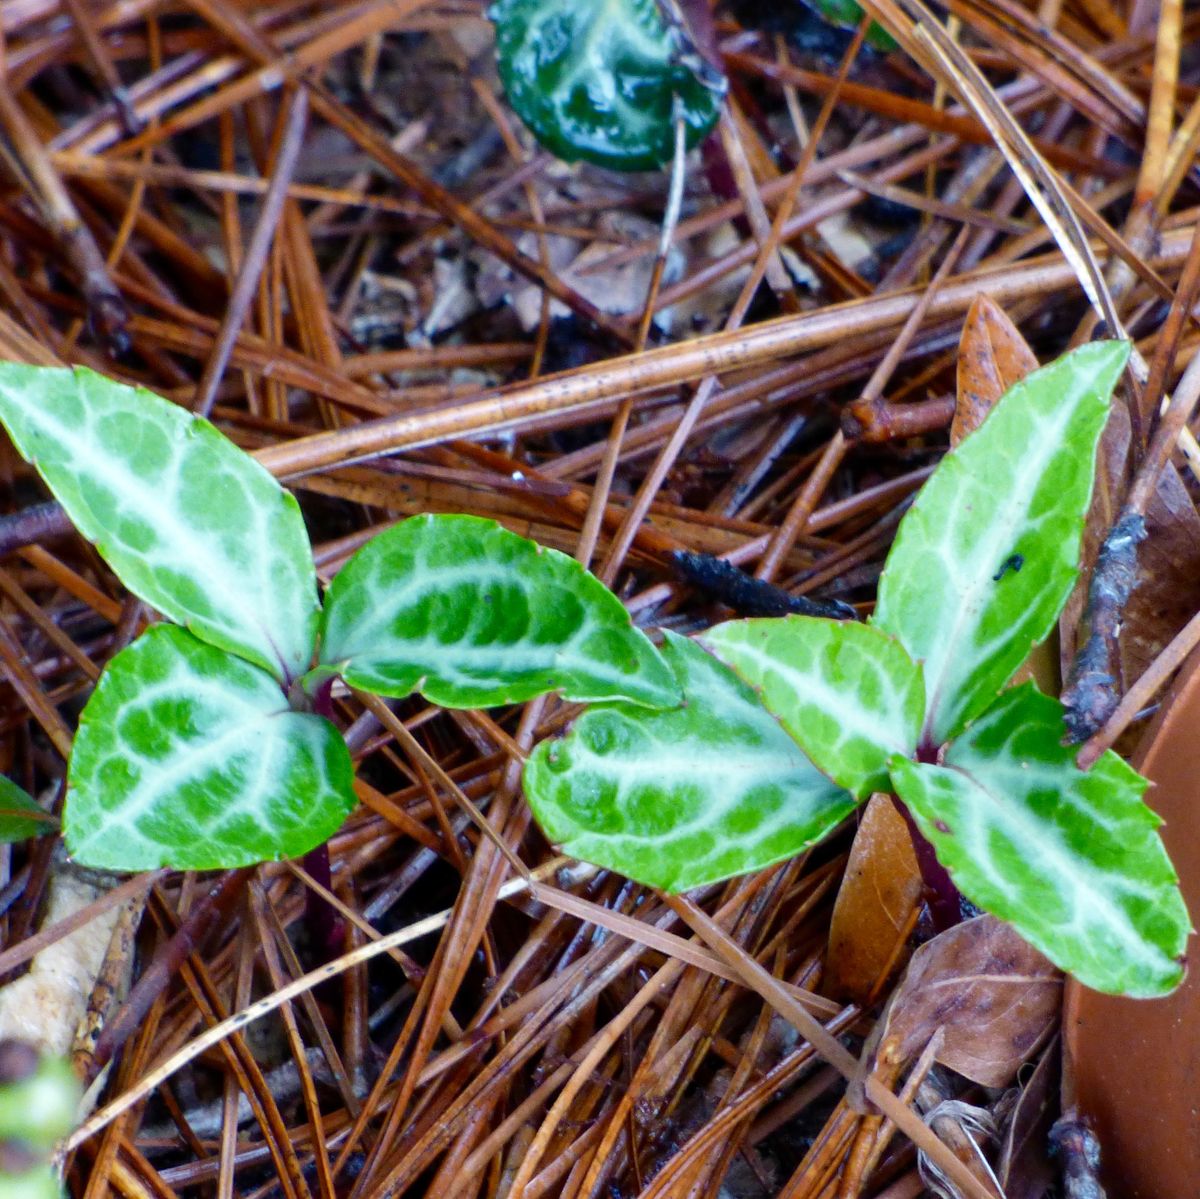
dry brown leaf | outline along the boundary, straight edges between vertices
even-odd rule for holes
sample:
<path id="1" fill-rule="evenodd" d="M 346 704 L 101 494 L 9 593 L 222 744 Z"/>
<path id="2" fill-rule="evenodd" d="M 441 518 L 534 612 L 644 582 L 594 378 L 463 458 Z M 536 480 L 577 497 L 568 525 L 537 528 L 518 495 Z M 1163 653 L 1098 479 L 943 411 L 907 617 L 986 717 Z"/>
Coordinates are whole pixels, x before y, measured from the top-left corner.
<path id="1" fill-rule="evenodd" d="M 1045 1041 L 1058 1023 L 1063 976 L 1046 958 L 1027 944 L 1011 927 L 986 914 L 949 929 L 917 950 L 881 1021 L 883 1027 L 877 1054 L 879 1060 L 899 1064 L 915 1059 L 938 1030 L 943 1034 L 935 1060 L 983 1086 L 1009 1086 L 1019 1068 Z"/>
<path id="2" fill-rule="evenodd" d="M 1130 687 L 1200 607 L 1200 516 L 1176 468 L 1168 462 L 1146 513 L 1147 537 L 1138 549 L 1137 582 L 1124 614 L 1119 643 L 1123 689 Z M 1127 409 L 1115 404 L 1100 445 L 1097 487 L 1085 529 L 1082 558 L 1086 568 L 1059 622 L 1065 645 L 1073 649 L 1074 643 L 1065 634 L 1078 626 L 1099 544 L 1117 517 L 1114 500 L 1124 493 L 1121 481 L 1127 478 L 1131 436 Z"/>
<path id="3" fill-rule="evenodd" d="M 1147 538 L 1138 552 L 1138 583 L 1126 608 L 1120 641 L 1123 671 L 1128 684 L 1136 680 L 1200 607 L 1200 516 L 1175 466 L 1167 464 L 1147 511 Z"/>
<path id="4" fill-rule="evenodd" d="M 955 446 L 969 433 L 978 427 L 996 402 L 1009 388 L 1039 366 L 1038 360 L 1012 321 L 990 297 L 980 294 L 973 302 L 965 321 L 960 341 L 957 370 L 957 405 L 950 432 L 951 445 Z"/>
<path id="5" fill-rule="evenodd" d="M 826 994 L 864 1004 L 878 987 L 882 977 L 905 964 L 900 941 L 922 892 L 922 881 L 907 826 L 888 795 L 874 795 L 864 809 L 832 914 L 824 987 Z"/>
<path id="6" fill-rule="evenodd" d="M 1049 1130 L 1059 1110 L 1058 1091 L 1061 1068 L 1061 1048 L 1056 1039 L 1047 1049 L 1027 1082 L 1022 1088 L 1010 1115 L 1004 1138 L 998 1172 L 1007 1199 L 1042 1199 L 1053 1184 L 1055 1173 L 1050 1164 L 1047 1147 Z"/>

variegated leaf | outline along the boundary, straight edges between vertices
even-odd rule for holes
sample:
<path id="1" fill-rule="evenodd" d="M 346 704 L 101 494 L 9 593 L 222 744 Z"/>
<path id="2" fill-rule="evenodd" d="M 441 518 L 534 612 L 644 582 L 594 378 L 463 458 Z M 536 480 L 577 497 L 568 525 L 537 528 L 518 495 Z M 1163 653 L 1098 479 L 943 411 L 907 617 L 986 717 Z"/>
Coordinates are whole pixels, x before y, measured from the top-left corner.
<path id="1" fill-rule="evenodd" d="M 296 502 L 269 473 L 207 422 L 143 389 L 117 383 L 84 368 L 68 369 L 0 363 L 0 417 L 20 453 L 35 466 L 80 532 L 92 542 L 131 592 L 205 641 L 255 662 L 285 681 L 307 671 L 313 653 L 318 613 L 315 573 L 307 534 Z"/>
<path id="2" fill-rule="evenodd" d="M 164 624 L 153 627 L 109 663 L 83 713 L 71 756 L 64 828 L 68 850 L 84 865 L 120 870 L 231 868 L 267 860 L 300 856 L 332 835 L 355 806 L 350 756 L 336 728 L 324 717 L 291 711 L 277 681 L 257 667 L 202 642 L 186 630 Z"/>
<path id="3" fill-rule="evenodd" d="M 581 159 L 617 170 L 651 170 L 672 159 L 676 116 L 684 122 L 688 146 L 695 145 L 717 120 L 725 83 L 711 65 L 697 53 L 672 7 L 657 0 L 497 0 L 487 12 L 495 24 L 498 67 L 510 103 L 542 144 L 565 160 Z"/>
<path id="4" fill-rule="evenodd" d="M 1105 424 L 1110 396 L 1130 351 L 1127 342 L 1104 342 L 1083 346 L 1011 387 L 978 430 L 945 456 L 902 521 L 880 584 L 873 624 L 897 637 L 924 669 L 928 703 L 923 738 L 932 745 L 943 744 L 986 708 L 1054 623 L 1073 586 L 1078 569 L 1080 540 L 1091 493 L 1096 445 Z"/>
<path id="5" fill-rule="evenodd" d="M 634 628 L 622 603 L 573 559 L 509 532 L 497 523 L 476 517 L 427 515 L 406 520 L 381 534 L 357 552 L 336 575 L 326 597 L 320 655 L 322 669 L 338 671 L 352 687 L 399 698 L 416 691 L 443 707 L 474 708 L 522 701 L 557 689 L 576 702 L 622 699 L 656 708 L 679 703 L 679 691 L 671 672 L 645 635 Z"/>
<path id="6" fill-rule="evenodd" d="M 894 753 L 909 754 L 915 750 L 926 700 L 921 673 L 897 640 L 872 626 L 800 616 L 729 622 L 711 629 L 699 639 L 761 694 L 762 701 L 821 770 L 860 799 L 888 786 L 888 760 Z"/>
<path id="7" fill-rule="evenodd" d="M 1109 992 L 1149 997 L 1170 991 L 1180 981 L 1189 922 L 1173 869 L 1156 830 L 1160 820 L 1141 800 L 1147 782 L 1110 751 L 1085 774 L 1074 765 L 1075 748 L 1063 746 L 1062 706 L 1027 684 L 1009 690 L 949 748 L 940 767 L 897 758 L 891 767 L 895 787 L 964 896 L 1014 926 L 1028 942 L 1088 986 Z"/>
<path id="8" fill-rule="evenodd" d="M 657 713 L 621 703 L 590 708 L 564 739 L 540 743 L 526 765 L 524 779 L 529 802 L 546 835 L 571 855 L 617 871 L 640 882 L 677 892 L 783 861 L 824 837 L 855 807 L 852 797 L 816 770 L 735 674 L 690 641 L 668 632 L 663 652 L 683 686 L 684 705 Z"/>

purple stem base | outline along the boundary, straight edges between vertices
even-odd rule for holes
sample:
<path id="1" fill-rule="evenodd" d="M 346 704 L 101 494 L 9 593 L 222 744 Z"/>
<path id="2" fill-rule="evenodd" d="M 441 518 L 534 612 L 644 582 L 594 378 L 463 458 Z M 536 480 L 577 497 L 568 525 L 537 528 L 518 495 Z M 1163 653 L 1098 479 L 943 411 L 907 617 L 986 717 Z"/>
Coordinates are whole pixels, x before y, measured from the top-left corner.
<path id="1" fill-rule="evenodd" d="M 335 958 L 342 952 L 345 928 L 343 919 L 333 906 L 321 895 L 310 888 L 306 891 L 304 920 L 318 964 L 322 965 Z M 323 844 L 305 854 L 303 861 L 304 868 L 311 877 L 327 889 L 332 891 L 332 876 L 328 844 Z"/>
<path id="2" fill-rule="evenodd" d="M 893 794 L 891 798 L 895 807 L 906 823 L 926 890 L 926 900 L 935 930 L 940 933 L 960 923 L 963 918 L 961 895 L 946 869 L 937 858 L 933 846 L 918 828 L 908 808 L 899 797 Z"/>
<path id="3" fill-rule="evenodd" d="M 319 964 L 324 964 L 338 956 L 342 951 L 345 930 L 343 918 L 328 901 L 310 887 L 306 892 L 304 921 L 311 940 L 312 947 Z M 320 884 L 332 892 L 332 875 L 328 844 L 322 844 L 307 853 L 303 859 L 304 869 Z M 333 720 L 332 694 L 333 676 L 321 682 L 312 698 L 312 707 L 315 714 Z"/>

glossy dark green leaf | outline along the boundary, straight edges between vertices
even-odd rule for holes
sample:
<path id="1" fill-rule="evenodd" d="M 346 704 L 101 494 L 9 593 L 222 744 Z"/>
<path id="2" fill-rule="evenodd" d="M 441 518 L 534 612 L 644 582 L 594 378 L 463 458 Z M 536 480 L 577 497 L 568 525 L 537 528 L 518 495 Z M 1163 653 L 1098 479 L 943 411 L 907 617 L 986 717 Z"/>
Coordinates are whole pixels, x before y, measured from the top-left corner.
<path id="1" fill-rule="evenodd" d="M 1027 684 L 1008 690 L 949 747 L 940 766 L 893 759 L 892 776 L 897 790 L 964 896 L 1014 926 L 1028 942 L 1088 986 L 1110 992 L 1149 997 L 1171 991 L 1183 977 L 1183 955 L 1190 924 L 1173 869 L 1157 831 L 1160 820 L 1141 798 L 1148 783 L 1109 750 L 1085 773 L 1075 767 L 1075 747 L 1063 747 L 1062 705 Z"/>
<path id="2" fill-rule="evenodd" d="M 855 0 L 804 0 L 832 25 L 849 30 L 855 30 L 860 23 L 863 15 L 863 10 Z M 872 22 L 866 36 L 866 41 L 877 50 L 889 52 L 897 48 L 896 40 L 881 26 L 876 22 Z"/>
<path id="3" fill-rule="evenodd" d="M 320 655 L 322 669 L 339 673 L 352 687 L 398 698 L 417 691 L 444 707 L 473 708 L 519 702 L 556 690 L 578 702 L 621 699 L 653 707 L 675 706 L 680 697 L 673 675 L 647 637 L 634 627 L 622 603 L 574 560 L 510 532 L 493 521 L 465 515 L 429 515 L 411 518 L 382 533 L 357 552 L 336 575 L 326 597 Z"/>
<path id="4" fill-rule="evenodd" d="M 676 111 L 686 122 L 688 146 L 694 145 L 715 124 L 723 97 L 723 80 L 697 53 L 677 21 L 667 15 L 658 0 L 499 0 L 489 11 L 495 26 L 499 69 L 510 103 L 542 144 L 565 160 L 581 159 L 618 170 L 651 170 L 672 159 Z"/>
<path id="5" fill-rule="evenodd" d="M 617 871 L 640 882 L 679 892 L 785 860 L 824 837 L 855 807 L 853 798 L 818 771 L 760 703 L 754 692 L 727 667 L 685 638 L 667 633 L 663 653 L 683 685 L 684 705 L 660 712 L 618 704 L 591 707 L 563 739 L 541 742 L 525 767 L 524 784 L 529 803 L 547 836 L 571 855 Z"/>
<path id="6" fill-rule="evenodd" d="M 261 668 L 202 642 L 186 630 L 166 624 L 153 627 L 109 663 L 83 713 L 70 760 L 64 830 L 68 851 L 84 865 L 120 870 L 228 868 L 303 854 L 331 836 L 355 807 L 350 756 L 336 728 L 323 717 L 291 710 L 277 682 Z"/>

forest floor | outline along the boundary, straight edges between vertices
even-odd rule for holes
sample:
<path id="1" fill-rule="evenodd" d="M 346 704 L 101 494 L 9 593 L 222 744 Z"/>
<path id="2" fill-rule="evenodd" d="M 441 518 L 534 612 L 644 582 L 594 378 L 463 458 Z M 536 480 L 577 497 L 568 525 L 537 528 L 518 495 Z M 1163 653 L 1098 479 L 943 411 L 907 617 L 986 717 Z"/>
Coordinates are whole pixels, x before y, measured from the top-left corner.
<path id="1" fill-rule="evenodd" d="M 744 607 L 710 570 L 683 570 L 680 550 L 721 558 L 790 596 L 844 602 L 866 616 L 899 518 L 952 441 L 1020 375 L 1118 320 L 1153 371 L 1133 410 L 1153 414 L 1200 343 L 1181 316 L 1195 304 L 1200 13 L 1133 0 L 949 0 L 951 32 L 983 74 L 968 87 L 928 36 L 887 54 L 819 24 L 797 0 L 716 4 L 714 36 L 730 86 L 721 125 L 688 159 L 680 217 L 656 271 L 670 171 L 625 174 L 561 162 L 535 144 L 504 101 L 483 6 L 471 0 L 241 0 L 4 0 L 0 148 L 10 170 L 0 193 L 0 357 L 85 365 L 210 414 L 247 450 L 263 452 L 302 505 L 323 581 L 380 527 L 418 512 L 476 513 L 581 560 L 615 588 L 640 626 L 693 634 Z M 360 807 L 330 843 L 328 879 L 290 861 L 213 875 L 98 876 L 70 865 L 55 835 L 0 849 L 0 1027 L 71 1052 L 102 1117 L 71 1156 L 65 1179 L 73 1197 L 345 1196 L 903 1199 L 936 1190 L 948 1154 L 966 1165 L 978 1196 L 1042 1199 L 1062 1184 L 1046 1131 L 1061 1114 L 1060 975 L 1039 973 L 1001 1020 L 985 977 L 999 927 L 987 917 L 934 938 L 903 818 L 875 799 L 822 845 L 791 862 L 675 899 L 556 855 L 532 821 L 513 765 L 572 713 L 560 704 L 449 712 L 414 698 L 395 705 L 421 756 L 349 693 L 334 704 L 357 764 Z M 147 618 L 7 446 L 0 450 L 0 761 L 6 773 L 57 812 L 74 723 L 102 668 Z M 1182 457 L 1166 471 L 1117 654 L 1126 686 L 1152 666 L 1200 605 L 1200 524 Z M 794 1029 L 788 1005 L 803 1005 L 918 1116 L 920 1150 Z M 1090 566 L 1150 435 L 1117 421 L 1106 438 L 1086 547 Z M 1054 695 L 1069 672 L 1082 626 L 1082 589 L 1030 668 Z M 444 772 L 543 883 L 535 898 L 441 780 Z M 201 1046 L 200 1034 L 322 965 L 284 1005 Z"/>

